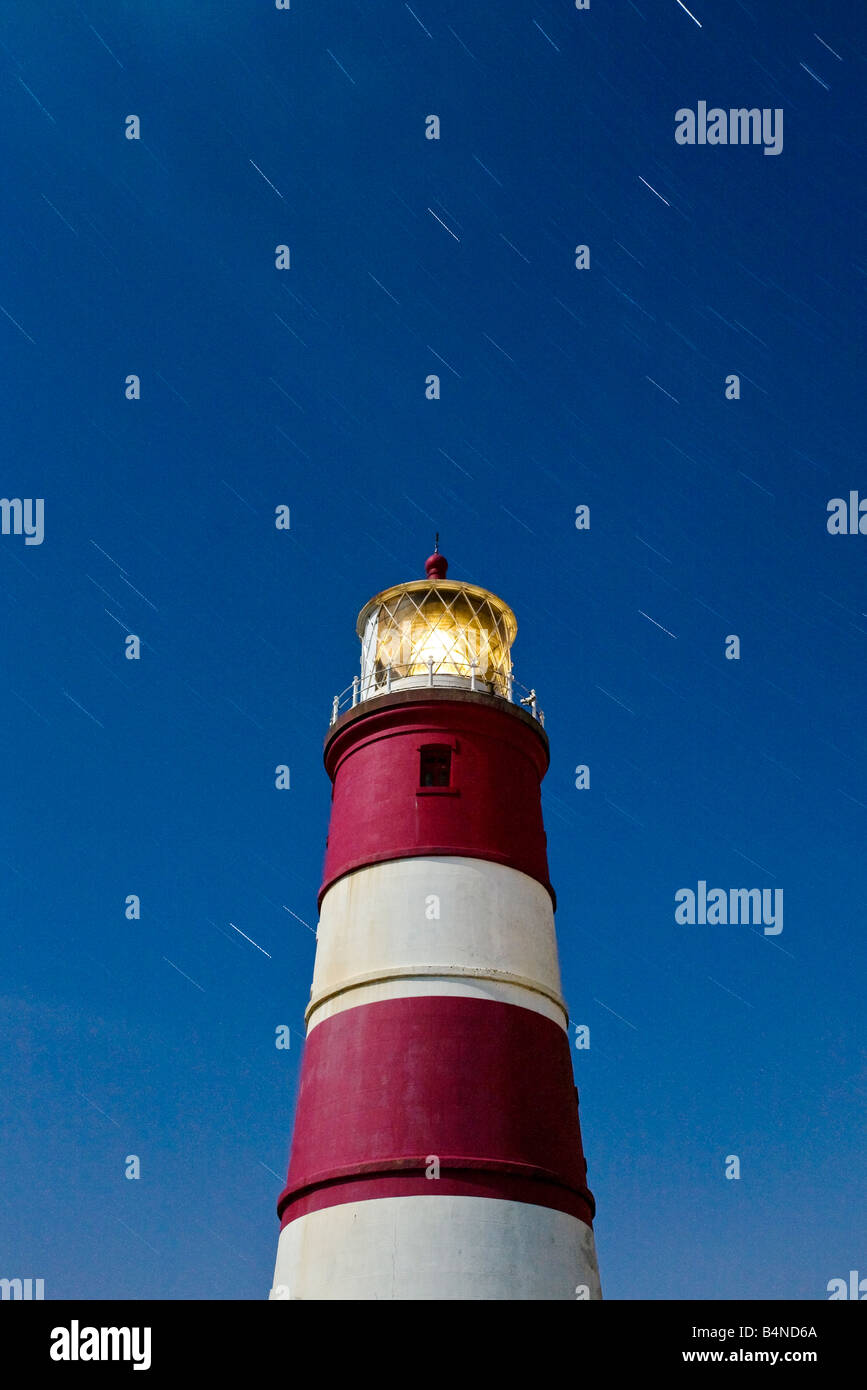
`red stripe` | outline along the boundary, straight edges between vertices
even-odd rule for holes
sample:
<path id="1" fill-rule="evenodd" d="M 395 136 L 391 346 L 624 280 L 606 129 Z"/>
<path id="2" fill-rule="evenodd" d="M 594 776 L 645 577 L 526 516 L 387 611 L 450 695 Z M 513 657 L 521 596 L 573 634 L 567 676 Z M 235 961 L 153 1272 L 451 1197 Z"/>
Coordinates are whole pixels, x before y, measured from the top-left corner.
<path id="1" fill-rule="evenodd" d="M 428 996 L 381 1001 L 348 1009 L 316 1026 L 305 1046 L 288 1181 L 278 1207 L 284 1222 L 325 1206 L 395 1195 L 468 1195 L 528 1202 L 568 1212 L 591 1224 L 594 1209 L 586 1178 L 568 1037 L 556 1023 L 533 1011 L 495 1001 L 449 996 Z M 432 1154 L 440 1159 L 440 1179 L 427 1179 L 424 1171 Z"/>
<path id="2" fill-rule="evenodd" d="M 334 785 L 323 883 L 318 900 L 338 877 L 364 865 L 400 858 L 447 854 L 479 858 L 509 865 L 538 880 L 554 896 L 549 880 L 540 788 L 548 761 L 547 740 L 536 722 L 504 702 L 477 696 L 460 700 L 419 698 L 389 705 L 377 700 L 377 710 L 354 712 L 351 721 L 334 729 L 326 744 L 325 763 Z M 433 794 L 419 787 L 420 748 L 429 743 L 451 746 L 452 795 Z"/>
<path id="3" fill-rule="evenodd" d="M 489 1177 L 482 1173 L 468 1175 L 466 1181 L 445 1172 L 439 1180 L 427 1180 L 422 1173 L 417 1175 L 385 1176 L 372 1180 L 348 1180 L 314 1189 L 294 1200 L 282 1211 L 281 1228 L 301 1217 L 332 1206 L 393 1197 L 442 1195 L 506 1200 L 558 1210 L 579 1219 L 592 1228 L 592 1219 L 595 1208 L 591 1199 L 556 1185 L 501 1176 Z"/>

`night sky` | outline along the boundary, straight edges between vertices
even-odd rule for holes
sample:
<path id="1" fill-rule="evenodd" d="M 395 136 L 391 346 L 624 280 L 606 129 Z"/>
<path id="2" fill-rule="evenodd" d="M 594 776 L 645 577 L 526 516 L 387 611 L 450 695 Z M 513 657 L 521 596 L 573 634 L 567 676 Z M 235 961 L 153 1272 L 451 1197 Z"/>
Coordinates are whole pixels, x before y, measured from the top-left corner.
<path id="1" fill-rule="evenodd" d="M 332 701 L 358 671 L 357 612 L 375 591 L 420 576 L 438 530 L 451 577 L 491 588 L 516 610 L 515 677 L 538 691 L 553 752 L 543 795 L 565 998 L 592 1045 L 573 1052 L 604 1296 L 614 1299 L 826 1299 L 828 1280 L 866 1269 L 865 1167 L 867 910 L 866 535 L 829 535 L 828 501 L 867 491 L 865 462 L 865 21 L 852 3 L 632 0 L 385 3 L 151 0 L 6 0 L 0 18 L 0 105 L 5 203 L 0 306 L 4 498 L 44 499 L 43 543 L 1 534 L 3 803 L 0 1145 L 0 1277 L 44 1278 L 46 1298 L 264 1299 L 270 1289 L 313 959 L 330 787 L 320 759 Z M 675 112 L 697 106 L 783 110 L 784 147 L 677 144 Z M 784 928 L 676 923 L 675 892 L 710 887 L 783 889 Z M 274 1047 L 279 1024 L 293 1029 L 290 1052 Z M 141 638 L 140 660 L 125 658 L 128 633 Z"/>

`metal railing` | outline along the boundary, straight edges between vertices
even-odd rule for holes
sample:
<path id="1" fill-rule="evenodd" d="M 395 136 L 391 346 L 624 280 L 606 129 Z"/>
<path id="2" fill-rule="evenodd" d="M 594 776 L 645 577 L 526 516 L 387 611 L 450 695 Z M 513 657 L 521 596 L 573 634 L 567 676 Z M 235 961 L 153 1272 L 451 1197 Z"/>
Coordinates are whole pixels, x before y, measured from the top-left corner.
<path id="1" fill-rule="evenodd" d="M 539 708 L 535 689 L 529 689 L 516 680 L 511 673 L 504 676 L 497 673 L 491 682 L 478 677 L 476 662 L 471 663 L 471 674 L 467 677 L 435 671 L 432 658 L 427 664 L 427 672 L 411 676 L 395 675 L 391 666 L 366 679 L 355 675 L 351 684 L 332 700 L 330 725 L 334 724 L 342 713 L 367 700 L 391 693 L 393 688 L 406 689 L 423 689 L 429 687 L 464 689 L 493 695 L 510 703 L 523 706 L 544 728 L 545 720 L 544 712 Z"/>

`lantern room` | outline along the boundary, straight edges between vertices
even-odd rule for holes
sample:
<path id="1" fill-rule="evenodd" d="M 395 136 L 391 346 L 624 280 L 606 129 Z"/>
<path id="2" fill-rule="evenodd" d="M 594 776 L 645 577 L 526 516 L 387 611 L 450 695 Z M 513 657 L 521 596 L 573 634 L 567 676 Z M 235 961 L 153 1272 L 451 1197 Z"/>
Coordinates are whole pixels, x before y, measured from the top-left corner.
<path id="1" fill-rule="evenodd" d="M 446 579 L 447 561 L 437 551 L 426 562 L 427 578 L 391 587 L 372 598 L 360 612 L 356 630 L 362 642 L 360 696 L 361 701 L 392 691 L 433 685 L 465 688 L 511 700 L 511 648 L 518 626 L 512 610 L 494 594 L 476 586 Z"/>

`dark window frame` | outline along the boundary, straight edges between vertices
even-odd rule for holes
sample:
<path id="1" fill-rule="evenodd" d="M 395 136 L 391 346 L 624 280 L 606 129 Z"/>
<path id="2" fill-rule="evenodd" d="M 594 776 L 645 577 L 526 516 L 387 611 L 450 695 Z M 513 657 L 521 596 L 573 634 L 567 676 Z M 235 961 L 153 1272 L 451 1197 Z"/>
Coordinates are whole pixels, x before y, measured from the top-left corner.
<path id="1" fill-rule="evenodd" d="M 418 785 L 416 791 L 416 795 L 459 795 L 459 789 L 456 783 L 456 766 L 457 740 L 440 741 L 421 744 L 417 746 L 418 762 Z M 448 781 L 425 784 L 422 779 L 425 775 L 425 765 L 426 761 L 430 764 L 433 775 L 437 775 L 436 764 L 445 763 Z"/>

